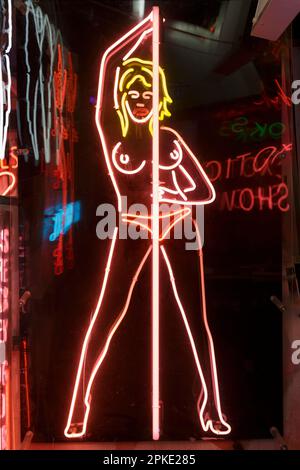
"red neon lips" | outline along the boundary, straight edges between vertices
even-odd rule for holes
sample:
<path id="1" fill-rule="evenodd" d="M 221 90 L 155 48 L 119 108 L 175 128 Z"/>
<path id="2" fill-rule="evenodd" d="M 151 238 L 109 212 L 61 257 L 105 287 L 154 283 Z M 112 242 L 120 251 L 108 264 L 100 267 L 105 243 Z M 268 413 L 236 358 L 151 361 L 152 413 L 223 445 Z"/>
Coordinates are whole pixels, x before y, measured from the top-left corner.
<path id="1" fill-rule="evenodd" d="M 148 108 L 144 107 L 137 107 L 135 108 L 134 108 L 133 112 L 134 116 L 139 117 L 144 117 L 148 115 L 149 113 L 149 112 Z"/>

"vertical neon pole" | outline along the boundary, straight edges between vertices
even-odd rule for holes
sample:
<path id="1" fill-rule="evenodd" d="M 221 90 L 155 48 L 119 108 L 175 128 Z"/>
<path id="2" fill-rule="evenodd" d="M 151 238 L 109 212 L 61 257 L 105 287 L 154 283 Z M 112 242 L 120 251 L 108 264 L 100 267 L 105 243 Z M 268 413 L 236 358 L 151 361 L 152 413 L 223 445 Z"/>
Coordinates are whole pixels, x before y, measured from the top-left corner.
<path id="1" fill-rule="evenodd" d="M 152 47 L 153 79 L 152 87 L 153 95 L 153 128 L 152 151 L 152 192 L 153 196 L 152 207 L 152 307 L 152 436 L 153 440 L 158 440 L 160 436 L 160 431 L 159 427 L 160 423 L 159 394 L 159 7 L 153 7 L 153 26 Z"/>

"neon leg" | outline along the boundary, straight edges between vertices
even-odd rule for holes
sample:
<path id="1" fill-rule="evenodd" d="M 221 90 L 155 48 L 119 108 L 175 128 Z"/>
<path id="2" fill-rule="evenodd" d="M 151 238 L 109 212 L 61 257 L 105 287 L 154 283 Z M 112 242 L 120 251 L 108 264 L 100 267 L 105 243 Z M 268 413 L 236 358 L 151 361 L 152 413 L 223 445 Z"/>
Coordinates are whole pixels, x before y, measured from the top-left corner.
<path id="1" fill-rule="evenodd" d="M 70 408 L 66 427 L 64 433 L 66 437 L 79 437 L 85 434 L 77 433 L 80 435 L 69 434 L 68 431 L 70 427 L 72 420 L 76 400 L 83 368 L 84 362 L 90 336 L 95 322 L 97 318 L 104 295 L 107 283 L 114 250 L 118 231 L 118 228 L 115 228 L 108 257 L 107 265 L 106 266 L 104 279 L 100 293 L 97 305 L 95 310 L 90 324 L 86 333 L 82 348 L 74 388 Z"/>
<path id="2" fill-rule="evenodd" d="M 209 326 L 207 316 L 206 301 L 205 284 L 204 267 L 203 256 L 202 243 L 199 229 L 195 220 L 193 222 L 195 227 L 199 250 L 200 276 L 201 291 L 202 303 L 202 311 L 204 323 L 208 339 L 209 346 L 210 360 L 212 371 L 212 378 L 214 394 L 215 402 L 220 421 L 226 429 L 222 431 L 217 432 L 213 429 L 211 423 L 211 430 L 217 434 L 229 434 L 231 431 L 231 426 L 224 420 L 221 405 L 217 370 L 215 353 L 213 340 L 211 332 Z"/>
<path id="3" fill-rule="evenodd" d="M 140 262 L 132 277 L 124 278 L 124 287 L 122 296 L 125 295 L 125 304 L 122 304 L 121 312 L 105 335 L 105 341 L 100 354 L 92 361 L 87 361 L 90 365 L 94 364 L 88 375 L 88 383 L 84 390 L 84 412 L 82 420 L 82 427 L 79 432 L 72 432 L 72 422 L 76 413 L 78 404 L 82 406 L 82 401 L 78 400 L 79 386 L 81 382 L 82 374 L 89 347 L 89 359 L 91 354 L 94 354 L 90 348 L 90 344 L 92 335 L 92 330 L 98 317 L 101 322 L 103 317 L 98 316 L 104 294 L 104 292 L 108 284 L 108 274 L 112 261 L 115 243 L 113 238 L 106 269 L 106 273 L 102 287 L 98 303 L 90 325 L 86 334 L 82 349 L 72 400 L 67 425 L 65 429 L 65 436 L 71 438 L 82 437 L 86 432 L 87 425 L 90 409 L 91 395 L 92 385 L 98 371 L 108 352 L 111 341 L 127 312 L 133 290 L 141 270 L 151 250 L 150 246 Z M 96 335 L 97 331 L 93 331 L 93 338 L 98 340 Z M 109 280 L 110 284 L 114 277 L 111 273 L 112 279 Z M 111 299 L 111 292 L 109 291 L 109 296 Z M 127 285 L 128 290 L 124 291 Z M 120 312 L 120 306 L 117 311 Z M 109 307 L 107 311 L 111 311 Z"/>
<path id="4" fill-rule="evenodd" d="M 202 391 L 199 398 L 197 405 L 200 423 L 204 431 L 206 432 L 210 430 L 214 433 L 219 435 L 224 434 L 228 434 L 231 428 L 229 426 L 222 417 L 222 424 L 226 427 L 226 431 L 214 429 L 213 424 L 211 419 L 206 420 L 204 415 L 206 407 L 208 400 L 208 390 L 207 386 L 200 362 L 199 357 L 196 346 L 190 326 L 188 321 L 187 316 L 178 293 L 174 276 L 170 261 L 167 255 L 165 248 L 162 246 L 161 248 L 163 255 L 169 274 L 172 286 L 173 292 L 181 314 L 188 336 L 193 354 L 198 373 L 202 386 Z M 200 405 L 201 400 L 202 404 Z M 220 420 L 221 422 L 221 415 Z"/>
<path id="5" fill-rule="evenodd" d="M 125 304 L 123 309 L 110 330 L 104 347 L 99 356 L 93 368 L 87 387 L 84 400 L 86 407 L 86 411 L 84 419 L 84 425 L 83 427 L 85 435 L 89 411 L 90 413 L 91 392 L 92 386 L 96 375 L 104 360 L 109 348 L 110 343 L 115 333 L 126 315 L 129 305 L 134 287 L 136 283 L 140 273 L 151 251 L 152 247 L 149 247 L 136 272 L 132 280 L 127 297 Z"/>
<path id="6" fill-rule="evenodd" d="M 201 366 L 193 336 L 188 322 L 187 317 L 180 299 L 178 293 L 175 280 L 169 258 L 168 257 L 165 249 L 162 245 L 161 249 L 169 274 L 175 299 L 178 305 L 188 336 L 192 350 L 198 373 L 203 389 L 203 400 L 201 408 L 199 415 L 201 425 L 204 431 L 208 431 L 208 422 L 204 423 L 203 414 L 208 398 L 208 392 L 207 387 Z"/>

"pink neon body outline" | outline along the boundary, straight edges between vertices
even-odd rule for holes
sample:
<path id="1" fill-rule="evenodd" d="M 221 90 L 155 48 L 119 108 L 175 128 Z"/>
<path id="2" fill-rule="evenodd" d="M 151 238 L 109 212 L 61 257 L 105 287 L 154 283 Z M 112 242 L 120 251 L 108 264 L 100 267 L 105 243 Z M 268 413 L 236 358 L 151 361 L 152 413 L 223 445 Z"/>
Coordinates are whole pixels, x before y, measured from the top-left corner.
<path id="1" fill-rule="evenodd" d="M 175 298 L 184 322 L 194 357 L 201 383 L 203 388 L 204 398 L 200 409 L 199 405 L 201 394 L 200 395 L 197 405 L 200 423 L 204 431 L 206 432 L 210 429 L 214 433 L 218 435 L 225 435 L 231 433 L 231 426 L 224 420 L 221 408 L 220 402 L 218 380 L 215 359 L 214 346 L 207 319 L 205 295 L 205 288 L 201 282 L 202 299 L 203 317 L 206 331 L 208 335 L 210 346 L 211 361 L 213 368 L 213 385 L 217 409 L 220 421 L 227 429 L 223 431 L 215 430 L 211 419 L 209 419 L 205 422 L 204 412 L 208 399 L 208 392 L 204 376 L 202 370 L 196 347 L 190 327 L 182 304 L 178 294 L 174 276 L 171 265 L 164 246 L 162 246 L 161 249 L 169 274 Z M 202 253 L 201 242 L 199 231 L 196 225 L 197 238 L 200 245 L 199 251 L 201 272 L 201 280 L 204 281 L 203 268 L 203 258 L 200 252 Z"/>
<path id="2" fill-rule="evenodd" d="M 172 170 L 172 177 L 174 185 L 177 191 L 179 196 L 181 196 L 184 201 L 187 201 L 187 197 L 183 192 L 180 187 L 177 180 L 176 174 L 174 170 Z"/>
<path id="3" fill-rule="evenodd" d="M 116 192 L 118 204 L 118 211 L 121 212 L 122 203 L 121 196 L 112 168 L 110 161 L 110 155 L 108 151 L 106 141 L 102 127 L 100 121 L 100 114 L 102 106 L 103 98 L 103 93 L 104 75 L 107 61 L 115 49 L 118 50 L 118 46 L 122 47 L 123 43 L 128 38 L 135 32 L 142 28 L 148 21 L 152 20 L 152 11 L 146 18 L 130 30 L 123 36 L 110 46 L 105 52 L 102 58 L 100 66 L 98 89 L 97 101 L 96 108 L 96 124 L 99 134 L 102 145 L 107 166 L 109 170 L 109 174 L 112 180 L 113 185 Z"/>
<path id="4" fill-rule="evenodd" d="M 118 142 L 114 147 L 112 153 L 112 160 L 114 165 L 116 169 L 122 173 L 129 175 L 135 174 L 140 172 L 144 167 L 146 163 L 146 162 L 144 159 L 143 161 L 139 166 L 139 167 L 134 170 L 126 170 L 120 167 L 116 160 L 116 153 L 121 144 L 121 142 Z"/>
<path id="5" fill-rule="evenodd" d="M 160 194 L 165 194 L 163 193 L 168 192 L 175 195 L 178 195 L 178 191 L 176 190 L 174 190 L 164 187 L 161 186 L 160 189 Z"/>
<path id="6" fill-rule="evenodd" d="M 120 67 L 119 65 L 116 69 L 115 79 L 114 86 L 114 105 L 115 109 L 117 109 L 119 108 L 118 95 L 119 76 L 120 74 Z"/>
<path id="7" fill-rule="evenodd" d="M 103 96 L 103 86 L 106 63 L 113 51 L 119 47 L 129 37 L 136 31 L 138 31 L 145 24 L 152 19 L 152 11 L 146 18 L 130 30 L 123 36 L 110 46 L 105 52 L 102 58 L 100 65 L 98 89 L 95 119 L 101 142 L 106 162 L 113 185 L 116 192 L 118 203 L 118 210 L 121 211 L 121 195 L 113 173 L 110 161 L 110 156 L 108 152 L 105 138 L 100 121 L 100 111 L 102 106 Z M 118 229 L 115 228 L 105 272 L 104 280 L 102 285 L 98 302 L 84 340 L 74 386 L 71 403 L 66 426 L 64 432 L 65 436 L 71 438 L 83 436 L 86 432 L 88 413 L 85 414 L 83 429 L 81 433 L 68 433 L 71 423 L 78 391 L 79 383 L 84 361 L 85 353 L 87 348 L 88 340 L 97 317 L 105 290 L 107 282 L 109 270 L 115 245 Z"/>
<path id="8" fill-rule="evenodd" d="M 177 159 L 176 157 L 176 161 L 174 164 L 167 166 L 169 165 L 164 165 L 160 164 L 159 167 L 160 169 L 165 170 L 170 170 L 174 169 L 179 166 L 181 162 L 183 157 L 183 153 L 181 148 L 177 140 L 174 140 L 173 143 L 177 146 L 178 150 L 174 150 L 178 155 Z M 173 152 L 170 153 L 171 158 L 175 160 L 175 158 L 171 156 Z"/>
<path id="9" fill-rule="evenodd" d="M 186 150 L 187 154 L 192 160 L 204 179 L 207 185 L 210 190 L 211 194 L 207 200 L 192 201 L 190 200 L 179 200 L 167 198 L 162 198 L 159 202 L 167 202 L 176 203 L 184 205 L 204 205 L 212 203 L 215 200 L 216 196 L 215 190 L 209 179 L 205 173 L 197 158 L 181 137 L 178 132 L 169 127 L 163 126 L 160 129 L 168 131 L 174 134 L 179 142 L 183 147 Z M 164 186 L 160 188 L 164 191 Z"/>
<path id="10" fill-rule="evenodd" d="M 188 208 L 180 208 L 172 212 L 164 213 L 161 215 L 159 215 L 159 219 L 161 219 L 169 217 L 171 215 L 176 215 L 189 210 Z M 152 219 L 152 215 L 148 216 L 148 215 L 139 214 L 123 213 L 122 211 L 122 216 L 128 216 L 143 219 L 147 219 L 151 220 Z"/>
<path id="11" fill-rule="evenodd" d="M 94 324 L 98 316 L 103 298 L 105 293 L 107 282 L 118 230 L 116 227 L 114 230 L 113 238 L 105 271 L 105 276 L 97 306 L 95 310 L 90 324 L 86 334 L 82 350 L 81 352 L 80 363 L 78 370 L 70 409 L 67 424 L 64 433 L 66 437 L 81 437 L 86 434 L 87 424 L 90 410 L 91 394 L 91 390 L 96 374 L 100 367 L 108 351 L 110 343 L 115 333 L 126 315 L 134 287 L 136 283 L 141 270 L 149 255 L 152 248 L 151 245 L 142 259 L 132 280 L 123 309 L 111 328 L 102 351 L 95 364 L 91 373 L 86 390 L 84 399 L 85 409 L 82 432 L 70 433 L 68 431 L 72 425 L 71 421 L 78 392 L 79 383 L 89 338 Z"/>
<path id="12" fill-rule="evenodd" d="M 213 370 L 213 386 L 215 399 L 220 420 L 223 425 L 228 428 L 227 431 L 221 432 L 223 433 L 213 431 L 212 424 L 210 422 L 211 430 L 217 434 L 229 434 L 231 431 L 231 426 L 223 419 L 223 415 L 221 407 L 220 398 L 217 369 L 215 353 L 213 340 L 211 332 L 209 326 L 207 316 L 206 302 L 205 283 L 204 268 L 203 255 L 202 242 L 200 232 L 197 224 L 194 220 L 194 224 L 199 247 L 200 279 L 202 304 L 203 316 L 206 332 L 208 336 L 209 342 L 210 347 L 209 348 L 211 359 L 211 363 Z"/>
<path id="13" fill-rule="evenodd" d="M 191 184 L 192 186 L 190 188 L 186 188 L 182 191 L 187 192 L 192 191 L 197 188 L 195 182 L 191 176 L 187 171 L 182 165 L 179 165 L 180 170 L 182 171 Z"/>
<path id="14" fill-rule="evenodd" d="M 169 218 L 170 216 L 174 216 L 174 219 L 161 235 L 159 237 L 160 242 L 165 239 L 167 235 L 172 229 L 176 224 L 191 214 L 191 208 L 186 208 L 170 213 L 159 216 L 159 219 Z M 142 227 L 143 228 L 153 235 L 153 230 L 145 223 L 137 221 L 135 219 L 147 219 L 152 221 L 152 216 L 146 216 L 131 214 L 130 213 L 126 214 L 122 213 L 122 221 L 131 224 Z M 132 217 L 136 217 L 133 220 Z"/>
<path id="15" fill-rule="evenodd" d="M 73 391 L 72 399 L 69 412 L 67 423 L 64 433 L 66 437 L 78 437 L 73 434 L 68 434 L 68 430 L 70 427 L 73 414 L 78 391 L 80 378 L 82 371 L 89 338 L 94 324 L 98 315 L 99 310 L 102 303 L 103 298 L 107 282 L 115 245 L 118 231 L 118 228 L 115 228 L 112 239 L 111 246 L 109 251 L 108 260 L 106 265 L 104 278 L 101 289 L 98 301 L 91 321 L 88 328 L 83 344 L 81 352 L 79 364 L 76 376 L 75 385 Z M 84 432 L 82 435 L 86 433 Z"/>
<path id="16" fill-rule="evenodd" d="M 172 194 L 181 196 L 183 200 L 183 201 L 187 201 L 188 199 L 184 193 L 187 192 L 193 191 L 197 187 L 195 182 L 191 176 L 185 168 L 180 164 L 179 169 L 184 175 L 191 185 L 191 186 L 182 190 L 179 185 L 177 178 L 176 173 L 173 169 L 171 173 L 172 175 L 172 180 L 176 190 L 173 190 L 168 188 L 164 186 L 160 186 L 161 195 L 162 195 L 166 192 L 168 192 Z M 163 199 L 162 197 L 161 200 Z"/>
<path id="17" fill-rule="evenodd" d="M 127 60 L 133 53 L 145 38 L 145 37 L 153 31 L 153 28 L 148 28 L 150 29 L 145 30 L 142 34 L 138 40 L 135 44 L 123 58 L 123 62 Z"/>
<path id="18" fill-rule="evenodd" d="M 159 60 L 159 16 L 158 7 L 154 7 L 152 13 L 108 48 L 103 55 L 100 66 L 97 102 L 96 109 L 96 123 L 109 173 L 117 196 L 119 213 L 122 208 L 120 192 L 113 172 L 103 130 L 100 121 L 103 98 L 103 91 L 104 75 L 107 61 L 114 50 L 118 51 L 126 41 L 133 33 L 137 32 L 131 40 L 139 34 L 143 26 L 149 21 L 153 20 L 153 40 L 152 44 L 153 56 L 153 86 L 153 141 L 152 158 L 153 176 L 152 180 L 153 192 L 153 198 L 151 222 L 151 230 L 148 225 L 125 218 L 128 223 L 135 223 L 152 232 L 152 247 L 149 248 L 141 262 L 131 284 L 124 308 L 111 329 L 103 350 L 93 370 L 86 390 L 84 403 L 86 407 L 82 431 L 78 433 L 68 432 L 74 411 L 83 364 L 88 341 L 93 326 L 98 315 L 108 280 L 108 273 L 112 260 L 118 229 L 115 227 L 103 283 L 97 305 L 85 337 L 82 349 L 65 433 L 66 437 L 80 437 L 85 434 L 90 407 L 90 392 L 94 378 L 106 355 L 112 338 L 125 315 L 128 307 L 132 291 L 138 275 L 151 250 L 152 250 L 152 343 L 152 436 L 155 441 L 160 438 L 159 417 L 159 297 L 159 257 L 160 247 L 159 242 L 163 239 L 159 235 L 159 202 L 166 202 L 178 203 L 180 205 L 202 205 L 212 203 L 216 196 L 213 186 L 195 156 L 176 131 L 168 127 L 162 127 L 160 129 L 172 132 L 192 160 L 206 182 L 211 194 L 206 201 L 186 201 L 160 198 L 160 192 L 164 189 L 159 187 Z M 200 363 L 187 319 L 177 292 L 173 272 L 166 253 L 163 246 L 161 249 L 171 278 L 173 291 L 181 312 L 190 340 L 199 375 L 202 380 L 205 397 L 198 417 L 205 432 L 210 428 L 215 434 L 228 434 L 231 428 L 224 420 L 221 413 L 216 366 L 213 369 L 216 389 L 214 391 L 220 416 L 220 420 L 227 430 L 222 432 L 214 429 L 211 420 L 205 421 L 202 415 L 207 401 L 208 393 Z M 180 169 L 192 185 L 192 188 L 185 188 L 186 193 L 196 188 L 195 182 L 181 164 Z M 209 334 L 211 359 L 215 360 L 212 338 Z M 204 316 L 206 331 L 209 332 L 205 307 Z M 115 105 L 118 104 L 116 88 L 114 86 L 114 97 Z M 168 227 L 167 232 L 180 220 L 180 218 Z M 203 277 L 203 258 L 200 257 L 202 269 L 201 280 Z M 135 45 L 134 51 L 141 41 L 141 37 Z M 183 212 L 182 218 L 189 214 Z M 145 30 L 142 34 L 146 37 Z M 128 214 L 122 214 L 123 218 Z M 126 54 L 126 58 L 131 54 Z"/>

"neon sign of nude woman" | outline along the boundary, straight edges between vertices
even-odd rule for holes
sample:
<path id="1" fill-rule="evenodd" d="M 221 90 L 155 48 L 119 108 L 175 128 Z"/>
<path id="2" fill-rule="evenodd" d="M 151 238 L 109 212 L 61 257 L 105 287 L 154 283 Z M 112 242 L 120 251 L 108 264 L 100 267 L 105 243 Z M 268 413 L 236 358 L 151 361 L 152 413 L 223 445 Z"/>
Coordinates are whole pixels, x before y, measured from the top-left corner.
<path id="1" fill-rule="evenodd" d="M 185 267 L 176 263 L 176 254 L 172 253 L 172 240 L 167 236 L 179 221 L 192 216 L 192 206 L 209 204 L 215 200 L 215 191 L 198 160 L 177 131 L 160 123 L 171 115 L 169 109 L 171 102 L 163 69 L 159 67 L 158 40 L 159 21 L 158 8 L 154 7 L 152 13 L 106 50 L 101 60 L 96 115 L 96 122 L 107 167 L 117 198 L 119 211 L 123 222 L 136 227 L 148 235 L 137 240 L 123 240 L 118 236 L 119 226 L 114 229 L 98 301 L 85 334 L 80 355 L 65 432 L 66 438 L 78 438 L 85 435 L 92 403 L 93 383 L 109 351 L 110 344 L 126 315 L 135 284 L 148 258 L 152 258 L 152 435 L 155 440 L 160 438 L 159 333 L 159 256 L 169 276 L 173 293 L 181 316 L 202 390 L 197 403 L 197 412 L 200 424 L 204 432 L 220 436 L 230 434 L 231 428 L 221 408 L 214 344 L 207 320 L 202 246 L 198 226 L 194 220 L 199 249 L 200 292 L 198 320 L 201 324 L 205 339 L 202 343 L 192 332 L 191 323 L 195 323 L 195 307 L 190 303 L 182 284 L 175 282 Z M 135 203 L 141 203 L 150 208 L 151 215 L 139 215 L 125 210 L 122 199 L 125 194 L 130 208 Z M 152 37 L 152 60 L 146 60 L 136 51 Z M 171 204 L 169 213 L 161 212 L 160 206 L 167 203 Z M 167 225 L 162 223 L 167 215 L 169 221 Z M 203 367 L 204 356 L 209 367 Z"/>

